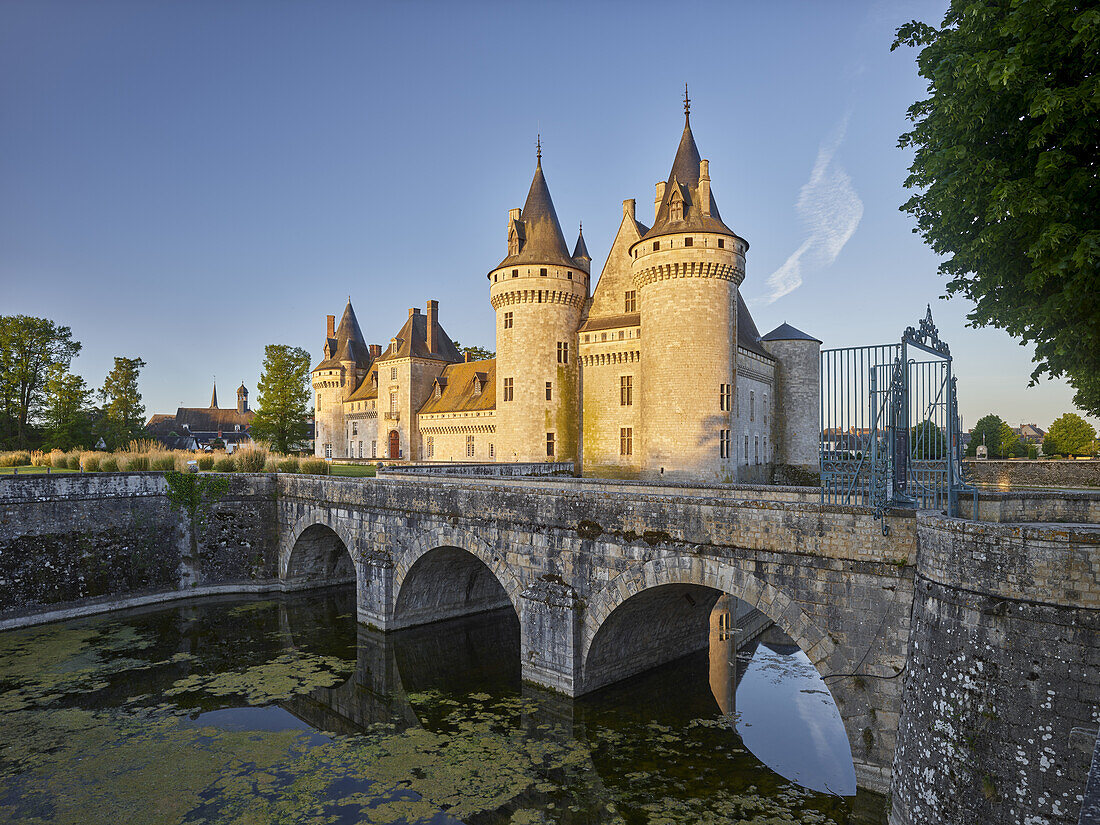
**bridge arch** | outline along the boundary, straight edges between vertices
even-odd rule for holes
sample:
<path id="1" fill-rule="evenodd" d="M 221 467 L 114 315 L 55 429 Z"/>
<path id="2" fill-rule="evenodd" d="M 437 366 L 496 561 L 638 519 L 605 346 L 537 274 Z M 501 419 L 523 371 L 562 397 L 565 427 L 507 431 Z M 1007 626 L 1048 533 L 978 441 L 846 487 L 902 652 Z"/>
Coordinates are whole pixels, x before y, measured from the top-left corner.
<path id="1" fill-rule="evenodd" d="M 471 531 L 452 526 L 435 526 L 424 531 L 403 547 L 394 560 L 393 577 L 393 627 L 403 627 L 511 606 L 518 618 L 521 614 L 520 601 L 523 585 L 519 576 L 503 558 L 502 554 Z"/>
<path id="2" fill-rule="evenodd" d="M 279 576 L 285 583 L 305 586 L 355 582 L 355 543 L 344 527 L 331 514 L 326 508 L 303 516 L 281 542 L 279 557 Z"/>

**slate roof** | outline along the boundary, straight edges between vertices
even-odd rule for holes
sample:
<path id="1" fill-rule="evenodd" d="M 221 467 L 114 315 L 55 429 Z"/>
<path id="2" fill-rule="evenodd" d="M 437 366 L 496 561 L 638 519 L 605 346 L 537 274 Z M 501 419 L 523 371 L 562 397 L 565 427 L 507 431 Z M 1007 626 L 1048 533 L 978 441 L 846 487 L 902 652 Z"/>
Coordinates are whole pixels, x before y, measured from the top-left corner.
<path id="1" fill-rule="evenodd" d="M 371 362 L 369 350 L 360 328 L 351 303 L 349 299 L 334 338 L 327 338 L 325 349 L 326 357 L 313 370 L 340 368 L 340 361 L 353 361 L 358 368 L 367 368 Z"/>
<path id="2" fill-rule="evenodd" d="M 235 426 L 240 425 L 242 432 L 247 431 L 255 415 L 253 411 L 240 413 L 235 409 L 185 408 L 177 408 L 175 415 L 159 414 L 151 416 L 144 429 L 155 437 L 165 438 L 174 432 L 181 437 L 187 431 L 194 435 L 200 433 L 235 432 Z"/>
<path id="3" fill-rule="evenodd" d="M 640 325 L 640 313 L 629 313 L 618 315 L 593 318 L 586 321 L 580 328 L 580 332 L 588 332 L 616 328 L 637 326 Z"/>
<path id="4" fill-rule="evenodd" d="M 466 362 L 448 365 L 433 385 L 431 392 L 419 411 L 420 414 L 454 412 L 495 410 L 495 396 L 496 358 L 487 360 Z M 475 379 L 481 383 L 482 387 L 480 394 L 475 394 Z M 441 388 L 440 398 L 435 398 L 435 388 L 436 384 Z"/>
<path id="5" fill-rule="evenodd" d="M 801 331 L 785 322 L 775 329 L 763 336 L 761 340 L 767 341 L 788 340 L 807 340 L 822 343 L 820 340 L 806 333 Z"/>
<path id="6" fill-rule="evenodd" d="M 664 195 L 656 216 L 653 227 L 646 231 L 643 240 L 686 231 L 700 231 L 717 233 L 739 238 L 747 247 L 747 243 L 726 226 L 722 220 L 712 188 L 710 198 L 710 215 L 704 215 L 699 204 L 700 163 L 701 159 L 691 130 L 689 117 L 685 115 L 685 126 L 666 185 Z M 671 220 L 670 204 L 677 193 L 684 201 L 682 219 L 675 221 Z"/>
<path id="7" fill-rule="evenodd" d="M 496 268 L 520 264 L 548 264 L 589 270 L 584 261 L 578 261 L 568 250 L 541 165 L 541 157 L 538 162 L 528 195 L 520 217 L 521 226 L 516 227 L 522 242 L 518 254 L 507 256 Z"/>
<path id="8" fill-rule="evenodd" d="M 358 388 L 348 397 L 347 401 L 356 401 L 373 400 L 378 398 L 378 385 L 370 380 L 369 374 L 360 384 Z"/>
<path id="9" fill-rule="evenodd" d="M 434 332 L 435 352 L 429 352 L 427 345 L 427 316 L 417 311 L 409 316 L 408 320 L 396 334 L 388 347 L 377 360 L 377 362 L 407 357 L 413 357 L 455 362 L 464 360 L 462 356 L 436 318 Z"/>
<path id="10" fill-rule="evenodd" d="M 591 256 L 588 251 L 583 236 L 583 229 L 580 229 L 578 235 L 577 241 L 574 248 L 572 256 L 575 260 L 586 259 L 591 262 Z"/>

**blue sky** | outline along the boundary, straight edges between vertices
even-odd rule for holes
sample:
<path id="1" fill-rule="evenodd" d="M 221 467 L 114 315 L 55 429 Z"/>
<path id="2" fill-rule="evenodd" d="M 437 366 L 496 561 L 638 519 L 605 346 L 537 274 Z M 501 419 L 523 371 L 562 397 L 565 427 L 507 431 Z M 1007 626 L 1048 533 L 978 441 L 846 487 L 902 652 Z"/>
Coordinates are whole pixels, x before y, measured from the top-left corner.
<path id="1" fill-rule="evenodd" d="M 254 394 L 265 343 L 303 345 L 319 360 L 326 314 L 340 314 L 349 293 L 368 339 L 385 343 L 412 307 L 438 298 L 443 325 L 461 343 L 494 346 L 486 274 L 505 254 L 507 209 L 522 205 L 533 172 L 535 133 L 542 133 L 544 169 L 569 242 L 580 219 L 598 273 L 620 219 L 622 199 L 636 197 L 640 220 L 651 219 L 654 183 L 666 177 L 680 136 L 684 82 L 691 88 L 693 129 L 725 221 L 751 243 L 743 292 L 762 331 L 787 321 L 836 347 L 892 341 L 932 303 L 938 326 L 955 353 L 964 427 L 988 411 L 1043 426 L 1071 407 L 1072 390 L 1058 380 L 1027 388 L 1031 353 L 1000 331 L 965 329 L 966 301 L 945 302 L 936 260 L 899 210 L 910 154 L 895 147 L 907 106 L 925 92 L 910 50 L 889 53 L 893 29 L 914 17 L 938 24 L 945 2 L 488 3 L 408 2 L 66 2 L 7 0 L 0 8 L 0 312 L 43 315 L 69 325 L 85 349 L 73 368 L 98 387 L 117 354 L 146 360 L 142 389 L 148 414 L 208 404 L 211 377 L 217 375 L 223 407 L 242 378 Z"/>

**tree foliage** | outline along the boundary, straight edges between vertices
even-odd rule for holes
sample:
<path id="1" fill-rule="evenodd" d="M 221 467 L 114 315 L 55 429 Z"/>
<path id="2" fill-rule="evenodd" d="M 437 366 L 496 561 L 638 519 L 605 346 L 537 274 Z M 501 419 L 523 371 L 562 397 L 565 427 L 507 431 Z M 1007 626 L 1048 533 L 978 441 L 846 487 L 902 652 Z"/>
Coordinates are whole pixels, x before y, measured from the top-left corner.
<path id="1" fill-rule="evenodd" d="M 463 346 L 457 341 L 453 341 L 456 348 L 461 353 L 469 355 L 469 359 L 473 361 L 488 360 L 496 357 L 496 352 L 479 346 Z"/>
<path id="2" fill-rule="evenodd" d="M 967 456 L 975 456 L 978 447 L 984 444 L 987 448 L 989 456 L 997 455 L 1000 449 L 1002 434 L 1006 423 L 997 415 L 990 413 L 978 420 L 971 432 L 971 438 L 966 451 Z"/>
<path id="3" fill-rule="evenodd" d="M 910 455 L 916 460 L 934 460 L 946 458 L 946 435 L 943 429 L 930 420 L 925 420 L 911 428 L 910 441 Z"/>
<path id="4" fill-rule="evenodd" d="M 0 448 L 27 447 L 33 440 L 32 424 L 40 417 L 46 396 L 46 384 L 52 368 L 60 367 L 67 371 L 73 359 L 80 351 L 82 344 L 73 340 L 70 327 L 58 325 L 48 319 L 22 315 L 0 316 Z"/>
<path id="5" fill-rule="evenodd" d="M 92 447 L 94 439 L 91 434 L 92 411 L 91 406 L 92 391 L 82 377 L 69 372 L 62 364 L 53 364 L 46 385 L 44 411 L 45 436 L 44 448 L 70 450 L 76 447 Z"/>
<path id="6" fill-rule="evenodd" d="M 1096 436 L 1096 431 L 1089 423 L 1075 413 L 1065 413 L 1050 425 L 1043 442 L 1044 455 L 1088 455 L 1095 452 L 1094 443 Z"/>
<path id="7" fill-rule="evenodd" d="M 262 374 L 258 384 L 257 409 L 251 427 L 252 438 L 270 443 L 273 450 L 284 453 L 289 452 L 299 446 L 308 436 L 308 417 L 307 408 L 310 398 L 310 355 L 303 348 L 272 344 L 266 346 Z"/>
<path id="8" fill-rule="evenodd" d="M 104 405 L 104 421 L 105 427 L 104 438 L 108 446 L 113 449 L 128 443 L 131 439 L 141 434 L 144 417 L 144 408 L 138 386 L 140 372 L 147 364 L 140 358 L 116 357 L 114 361 L 114 367 L 108 374 L 99 392 Z"/>
<path id="9" fill-rule="evenodd" d="M 899 28 L 892 49 L 904 45 L 922 47 L 917 60 L 920 75 L 928 80 L 929 97 L 912 105 L 907 114 L 914 128 L 900 137 L 899 145 L 916 149 L 906 186 L 918 190 L 902 208 L 916 218 L 917 230 L 936 253 L 946 257 L 939 270 L 950 278 L 946 291 L 975 301 L 968 318 L 973 326 L 995 326 L 1035 346 L 1033 381 L 1045 373 L 1066 376 L 1076 391 L 1075 405 L 1100 415 L 1100 224 L 1100 188 L 1097 184 L 1097 159 L 1100 155 L 1100 7 L 1068 0 L 953 0 L 939 29 L 915 20 Z"/>

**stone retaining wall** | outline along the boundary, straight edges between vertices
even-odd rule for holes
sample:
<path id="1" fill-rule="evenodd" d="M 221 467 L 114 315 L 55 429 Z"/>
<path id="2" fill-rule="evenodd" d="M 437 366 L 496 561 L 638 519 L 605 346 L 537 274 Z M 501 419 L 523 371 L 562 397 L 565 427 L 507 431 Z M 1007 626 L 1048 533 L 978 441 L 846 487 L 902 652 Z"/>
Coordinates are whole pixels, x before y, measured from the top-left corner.
<path id="1" fill-rule="evenodd" d="M 974 483 L 1004 487 L 1100 487 L 1100 460 L 976 460 L 964 460 L 963 465 L 970 478 Z"/>
<path id="2" fill-rule="evenodd" d="M 228 494 L 214 506 L 198 540 L 196 554 L 192 556 L 189 521 L 169 505 L 163 473 L 144 472 L 20 476 L 0 478 L 0 618 L 9 618 L 58 608 L 81 601 L 131 597 L 140 594 L 243 582 L 272 581 L 276 574 L 275 487 L 273 475 L 231 475 Z"/>
<path id="3" fill-rule="evenodd" d="M 918 517 L 918 566 L 904 698 L 894 766 L 892 825 L 1000 823 L 1076 824 L 1100 716 L 1100 527 L 1071 525 L 977 524 L 922 512 Z"/>

